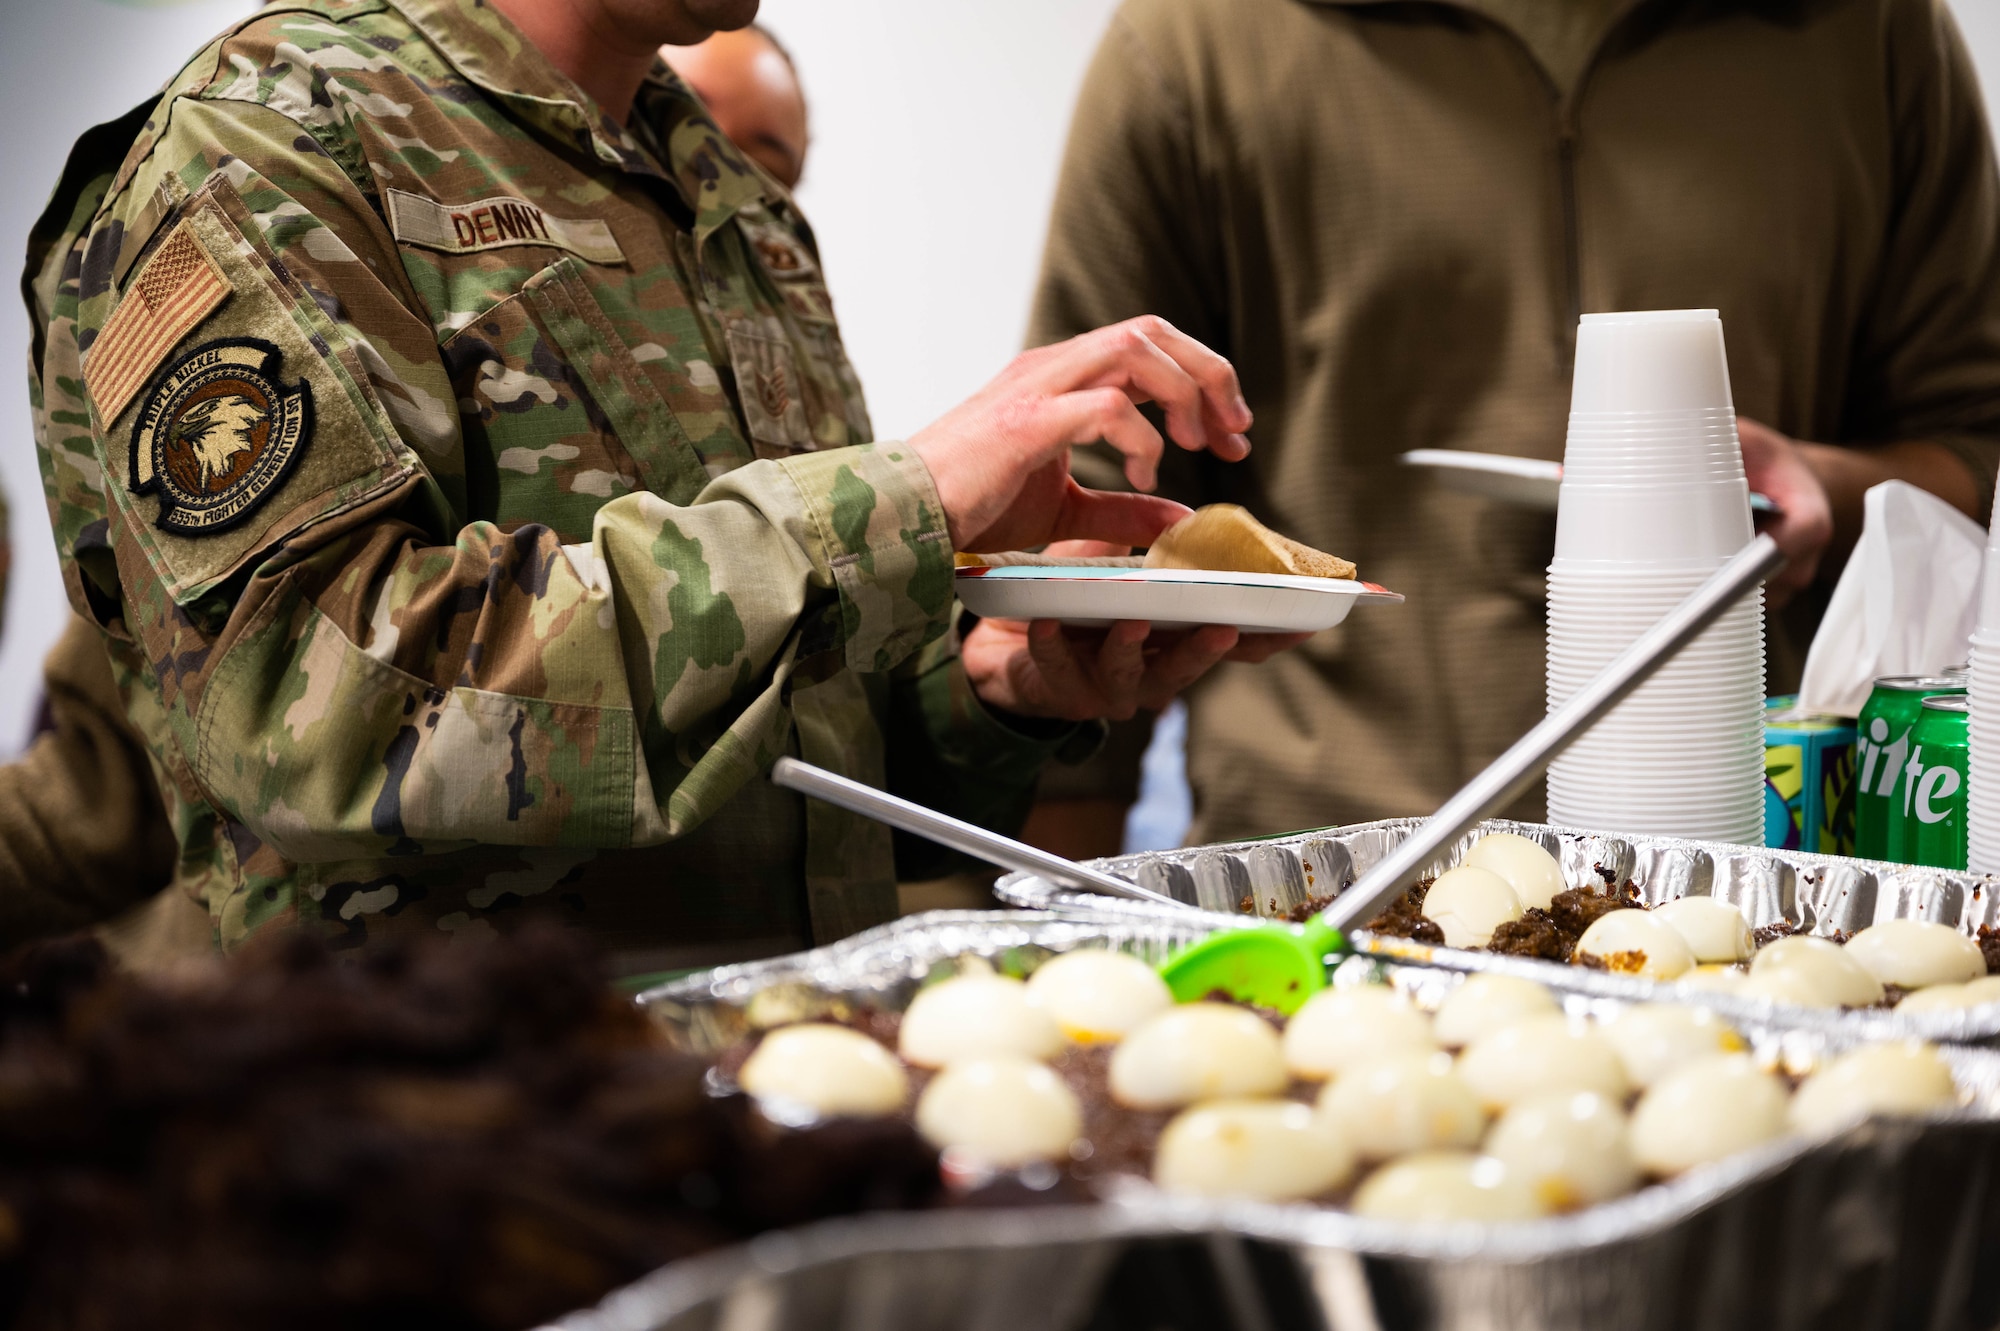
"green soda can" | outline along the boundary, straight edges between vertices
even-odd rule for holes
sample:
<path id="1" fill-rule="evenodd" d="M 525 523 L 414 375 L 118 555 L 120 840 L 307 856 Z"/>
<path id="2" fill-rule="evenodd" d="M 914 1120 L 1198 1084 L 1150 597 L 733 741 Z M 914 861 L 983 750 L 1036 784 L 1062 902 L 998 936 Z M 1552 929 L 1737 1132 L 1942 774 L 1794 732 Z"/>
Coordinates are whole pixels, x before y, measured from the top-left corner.
<path id="1" fill-rule="evenodd" d="M 1900 837 L 1905 771 L 1909 763 L 1913 731 L 1926 696 L 1966 694 L 1966 680 L 1947 676 L 1879 677 L 1857 721 L 1856 754 L 1854 855 L 1868 859 L 1913 862 Z"/>
<path id="2" fill-rule="evenodd" d="M 1902 839 L 1910 864 L 1962 870 L 1967 866 L 1967 781 L 1969 750 L 1969 700 L 1963 696 L 1935 696 L 1924 699 L 1921 715 L 1911 735 L 1911 754 L 1905 769 L 1901 815 Z"/>

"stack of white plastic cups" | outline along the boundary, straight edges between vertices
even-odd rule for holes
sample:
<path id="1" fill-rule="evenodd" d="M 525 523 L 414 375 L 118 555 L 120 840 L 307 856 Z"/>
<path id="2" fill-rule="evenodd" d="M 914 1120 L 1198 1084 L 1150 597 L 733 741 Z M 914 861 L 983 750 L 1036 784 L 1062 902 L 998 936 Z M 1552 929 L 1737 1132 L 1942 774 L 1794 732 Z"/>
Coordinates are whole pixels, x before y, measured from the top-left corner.
<path id="1" fill-rule="evenodd" d="M 1572 401 L 1553 564 L 1548 571 L 1547 700 L 1553 711 L 1750 541 L 1753 529 L 1720 325 L 1713 309 L 1585 315 L 1579 326 Z M 1550 821 L 1580 828 L 1762 844 L 1764 635 L 1761 591 L 1735 606 L 1559 758 L 1547 773 Z"/>
<path id="2" fill-rule="evenodd" d="M 1969 683 L 1969 736 L 1967 806 L 1968 868 L 1977 873 L 2000 873 L 2000 512 L 1996 514 L 1987 549 L 1977 624 L 1971 640 Z"/>

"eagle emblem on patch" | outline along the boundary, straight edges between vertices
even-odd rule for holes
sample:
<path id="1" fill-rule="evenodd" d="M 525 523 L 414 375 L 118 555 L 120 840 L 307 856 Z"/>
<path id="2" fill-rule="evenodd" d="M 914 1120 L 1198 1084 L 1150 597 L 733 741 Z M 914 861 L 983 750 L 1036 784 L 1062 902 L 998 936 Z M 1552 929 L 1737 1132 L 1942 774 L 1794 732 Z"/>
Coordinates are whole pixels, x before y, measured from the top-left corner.
<path id="1" fill-rule="evenodd" d="M 287 385 L 280 376 L 282 353 L 275 345 L 250 337 L 208 342 L 181 357 L 152 382 L 132 431 L 129 486 L 136 495 L 158 494 L 161 505 L 155 524 L 162 530 L 192 536 L 222 532 L 246 519 L 278 489 L 311 439 L 313 424 L 311 385 L 302 379 Z"/>

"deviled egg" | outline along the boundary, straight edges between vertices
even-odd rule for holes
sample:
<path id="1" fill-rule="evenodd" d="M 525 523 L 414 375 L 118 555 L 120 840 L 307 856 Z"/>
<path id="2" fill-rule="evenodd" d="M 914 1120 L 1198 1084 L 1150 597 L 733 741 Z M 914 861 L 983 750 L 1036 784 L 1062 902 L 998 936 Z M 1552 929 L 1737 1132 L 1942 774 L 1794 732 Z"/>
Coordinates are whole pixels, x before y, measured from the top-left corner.
<path id="1" fill-rule="evenodd" d="M 1485 869 L 1504 879 L 1514 891 L 1522 908 L 1550 909 L 1553 897 L 1566 889 L 1560 864 L 1540 843 L 1518 834 L 1499 832 L 1485 834 L 1469 848 L 1461 863 L 1467 866 Z"/>
<path id="2" fill-rule="evenodd" d="M 1453 1069 L 1450 1055 L 1438 1052 L 1400 1054 L 1359 1065 L 1328 1085 L 1319 1096 L 1318 1112 L 1365 1161 L 1378 1161 L 1421 1150 L 1476 1146 L 1485 1127 L 1485 1116 L 1475 1095 Z"/>
<path id="3" fill-rule="evenodd" d="M 881 1116 L 901 1109 L 908 1095 L 908 1076 L 894 1055 L 876 1041 L 856 1031 L 832 1024 L 808 1023 L 782 1027 L 765 1035 L 740 1069 L 737 1080 L 744 1090 L 759 1100 L 800 1106 L 826 1116 Z"/>
<path id="4" fill-rule="evenodd" d="M 1520 977 L 1500 974 L 1475 973 L 1450 992 L 1439 1007 L 1432 1024 L 1437 1041 L 1448 1048 L 1461 1048 L 1488 1034 L 1527 1018 L 1556 1014 L 1561 1010 L 1553 994 L 1544 985 Z"/>
<path id="5" fill-rule="evenodd" d="M 1748 1054 L 1727 1054 L 1704 1059 L 1681 1066 L 1644 1092 L 1631 1119 L 1631 1140 L 1636 1159 L 1647 1171 L 1672 1176 L 1700 1164 L 1716 1161 L 1776 1137 L 1784 1130 L 1787 1107 L 1786 1090 L 1776 1077 L 1760 1068 Z"/>
<path id="6" fill-rule="evenodd" d="M 1703 894 L 1671 900 L 1656 907 L 1649 913 L 1673 928 L 1687 944 L 1697 963 L 1733 963 L 1747 960 L 1755 950 L 1754 935 L 1744 914 L 1732 904 Z"/>
<path id="7" fill-rule="evenodd" d="M 1184 1110 L 1167 1125 L 1158 1142 L 1153 1167 L 1154 1182 L 1163 1189 L 1212 1196 L 1287 1201 L 1309 1198 L 1342 1186 L 1352 1174 L 1354 1155 L 1338 1131 L 1304 1104 L 1287 1100 L 1217 1100 Z"/>
<path id="8" fill-rule="evenodd" d="M 1288 1021 L 1282 1040 L 1285 1063 L 1292 1075 L 1317 1080 L 1338 1077 L 1351 1067 L 1392 1054 L 1433 1052 L 1437 1047 L 1428 1016 L 1391 987 L 1373 984 L 1322 990 L 1311 997 Z"/>
<path id="9" fill-rule="evenodd" d="M 954 1062 L 932 1080 L 918 1101 L 915 1123 L 923 1136 L 940 1149 L 955 1152 L 973 1163 L 996 1168 L 1010 1168 L 1037 1161 L 1063 1158 L 1082 1131 L 1082 1112 L 1075 1096 L 1055 1073 L 1042 1064 L 1023 1057 L 1005 1055 Z"/>
<path id="10" fill-rule="evenodd" d="M 1846 954 L 1883 984 L 1918 990 L 1934 985 L 1966 983 L 1987 975 L 1984 954 L 1972 939 L 1945 924 L 1912 919 L 1892 919 L 1858 931 L 1843 947 Z"/>
<path id="11" fill-rule="evenodd" d="M 1951 1107 L 1957 1100 L 1957 1089 L 1949 1066 L 1931 1045 L 1911 1042 L 1867 1045 L 1836 1057 L 1807 1076 L 1792 1098 L 1788 1119 L 1795 1130 L 1812 1135 L 1823 1135 L 1870 1116 L 1919 1114 Z"/>
<path id="12" fill-rule="evenodd" d="M 1627 1007 L 1600 1024 L 1599 1030 L 1615 1049 L 1634 1085 L 1642 1088 L 1651 1086 L 1680 1065 L 1708 1056 L 1744 1051 L 1745 1045 L 1734 1029 L 1708 1009 L 1664 1004 L 1646 1004 Z"/>
<path id="13" fill-rule="evenodd" d="M 1064 1036 L 1080 1044 L 1117 1042 L 1148 1018 L 1173 1006 L 1172 994 L 1155 969 L 1134 956 L 1099 948 L 1088 948 L 1057 955 L 1040 966 L 1027 981 L 1028 992 L 1055 1021 Z"/>
<path id="14" fill-rule="evenodd" d="M 1353 1211 L 1364 1217 L 1415 1222 L 1479 1221 L 1500 1222 L 1535 1219 L 1548 1211 L 1531 1186 L 1513 1174 L 1500 1160 L 1467 1152 L 1426 1152 L 1404 1157 L 1381 1168 L 1364 1181 L 1354 1196 Z"/>
<path id="15" fill-rule="evenodd" d="M 1590 1091 L 1531 1098 L 1509 1108 L 1488 1136 L 1483 1150 L 1506 1165 L 1508 1173 L 1533 1189 L 1539 1201 L 1550 1210 L 1561 1211 L 1595 1204 L 1630 1192 L 1640 1179 L 1624 1113 L 1617 1103 Z"/>
<path id="16" fill-rule="evenodd" d="M 1594 961 L 1613 973 L 1644 976 L 1657 979 L 1674 979 L 1695 967 L 1696 957 L 1677 929 L 1648 911 L 1628 908 L 1611 911 L 1595 920 L 1585 931 L 1575 947 L 1576 956 Z"/>
<path id="17" fill-rule="evenodd" d="M 1802 999 L 1785 999 L 1777 981 L 1759 985 L 1760 976 L 1779 971 L 1790 972 L 1794 980 L 1788 986 L 1792 992 L 1818 996 L 1817 1006 L 1869 1006 L 1883 1001 L 1882 984 L 1839 944 L 1813 935 L 1794 935 L 1778 939 L 1762 947 L 1751 960 L 1750 979 L 1739 992 L 1754 996 L 1779 998 L 1783 1001 L 1806 1001 Z"/>
<path id="18" fill-rule="evenodd" d="M 1463 864 L 1439 876 L 1426 893 L 1421 914 L 1440 926 L 1447 946 L 1455 948 L 1484 948 L 1499 925 L 1522 917 L 1522 902 L 1506 879 L 1490 870 Z"/>
<path id="19" fill-rule="evenodd" d="M 1279 1035 L 1264 1019 L 1245 1009 L 1220 1003 L 1181 1004 L 1142 1023 L 1118 1045 L 1110 1060 L 1108 1082 L 1113 1099 L 1129 1108 L 1153 1110 L 1178 1108 L 1201 1100 L 1266 1096 L 1280 1092 L 1289 1083 Z"/>
<path id="20" fill-rule="evenodd" d="M 1521 1021 L 1477 1040 L 1458 1059 L 1457 1071 L 1487 1109 L 1497 1112 L 1524 1100 L 1548 1094 L 1589 1091 L 1620 1101 L 1629 1091 L 1629 1078 L 1615 1049 L 1604 1036 L 1583 1019 L 1557 1015 Z"/>

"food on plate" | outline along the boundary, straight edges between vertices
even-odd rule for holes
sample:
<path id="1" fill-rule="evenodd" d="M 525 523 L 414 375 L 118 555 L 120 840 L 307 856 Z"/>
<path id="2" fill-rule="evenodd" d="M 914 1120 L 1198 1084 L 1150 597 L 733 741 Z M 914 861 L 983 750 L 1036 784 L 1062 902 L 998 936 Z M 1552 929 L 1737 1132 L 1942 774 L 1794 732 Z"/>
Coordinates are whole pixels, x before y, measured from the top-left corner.
<path id="1" fill-rule="evenodd" d="M 1934 985 L 1969 982 L 1986 975 L 1985 957 L 1976 942 L 1945 924 L 1913 919 L 1892 919 L 1858 931 L 1846 942 L 1844 953 L 1872 974 L 1881 984 L 1919 990 Z"/>
<path id="2" fill-rule="evenodd" d="M 1406 1157 L 1376 1171 L 1357 1189 L 1352 1206 L 1357 1214 L 1373 1218 L 1417 1222 L 1481 1221 L 1490 1222 L 1528 1220 L 1546 1214 L 1548 1210 L 1528 1183 L 1512 1174 L 1500 1160 L 1464 1152 L 1430 1152 Z"/>
<path id="3" fill-rule="evenodd" d="M 1065 1157 L 1082 1130 L 1082 1111 L 1074 1094 L 1047 1066 L 1024 1057 L 1004 1055 L 957 1061 L 933 1078 L 917 1102 L 916 1125 L 926 1140 L 977 1165 L 1002 1168 Z"/>
<path id="4" fill-rule="evenodd" d="M 1448 1048 L 1461 1048 L 1484 1036 L 1526 1018 L 1556 1014 L 1560 1008 L 1553 994 L 1541 984 L 1520 977 L 1497 974 L 1473 974 L 1451 992 L 1440 1005 L 1432 1025 L 1437 1042 Z"/>
<path id="5" fill-rule="evenodd" d="M 1318 1100 L 1318 1113 L 1364 1161 L 1381 1161 L 1420 1150 L 1475 1147 L 1485 1127 L 1485 1116 L 1475 1095 L 1454 1070 L 1449 1054 L 1417 1052 L 1392 1055 L 1363 1064 L 1326 1086 Z"/>
<path id="6" fill-rule="evenodd" d="M 1949 1066 L 1932 1046 L 1915 1042 L 1868 1045 L 1842 1054 L 1813 1071 L 1798 1088 L 1790 1103 L 1789 1122 L 1794 1131 L 1820 1136 L 1872 1115 L 1911 1115 L 1945 1109 L 1957 1104 L 1957 1091 Z"/>
<path id="7" fill-rule="evenodd" d="M 1011 1054 L 1041 1061 L 1054 1055 L 1066 1043 L 1059 1025 L 1020 979 L 992 974 L 964 974 L 922 989 L 902 1018 L 899 1047 L 904 1058 L 918 1067 L 940 1068 L 959 1060 Z"/>
<path id="8" fill-rule="evenodd" d="M 874 1039 L 846 1027 L 819 1023 L 804 1023 L 775 1029 L 766 1036 L 744 1064 L 737 1078 L 743 1089 L 760 1101 L 801 1106 L 821 1116 L 878 1116 L 896 1112 L 905 1104 L 909 1089 L 908 1076 L 895 1056 Z"/>
<path id="9" fill-rule="evenodd" d="M 1341 1134 L 1304 1104 L 1289 1100 L 1216 1100 L 1183 1111 L 1170 1122 L 1159 1139 L 1153 1170 L 1154 1181 L 1165 1190 L 1215 1196 L 1286 1202 L 1313 1197 L 1343 1186 L 1352 1174 L 1354 1156 Z"/>
<path id="10" fill-rule="evenodd" d="M 1100 948 L 1085 948 L 1056 956 L 1037 969 L 1027 982 L 1029 995 L 1039 1001 L 1066 1037 L 1081 1044 L 1118 1042 L 1144 1021 L 1173 1005 L 1172 995 L 1155 969 L 1131 955 Z"/>
<path id="11" fill-rule="evenodd" d="M 1554 896 L 1566 889 L 1560 864 L 1540 843 L 1518 834 L 1499 832 L 1484 835 L 1470 847 L 1461 864 L 1493 872 L 1508 882 L 1523 908 L 1550 909 Z"/>
<path id="12" fill-rule="evenodd" d="M 1446 946 L 1465 948 L 1483 947 L 1501 924 L 1522 918 L 1522 902 L 1506 879 L 1491 870 L 1462 865 L 1440 875 L 1425 896 L 1421 913 L 1442 929 Z"/>
<path id="13" fill-rule="evenodd" d="M 1487 1136 L 1484 1153 L 1502 1162 L 1509 1175 L 1526 1184 L 1546 1209 L 1563 1212 L 1628 1194 L 1639 1182 L 1640 1172 L 1629 1138 L 1626 1116 L 1616 1101 L 1592 1092 L 1569 1092 L 1531 1098 L 1509 1108 Z"/>
<path id="14" fill-rule="evenodd" d="M 1631 1140 L 1636 1159 L 1649 1171 L 1669 1177 L 1701 1164 L 1716 1161 L 1779 1136 L 1785 1129 L 1787 1099 L 1784 1085 L 1746 1053 L 1709 1057 L 1681 1066 L 1644 1092 L 1631 1118 Z"/>
<path id="15" fill-rule="evenodd" d="M 1586 1020 L 1556 1014 L 1515 1023 L 1478 1040 L 1466 1049 L 1458 1061 L 1459 1074 L 1488 1109 L 1497 1112 L 1532 1097 L 1563 1092 L 1592 1091 L 1621 1101 L 1629 1090 L 1629 1079 L 1613 1045 Z"/>
<path id="16" fill-rule="evenodd" d="M 1308 1000 L 1287 1024 L 1282 1043 L 1285 1066 L 1292 1075 L 1313 1080 L 1334 1078 L 1368 1061 L 1395 1054 L 1432 1052 L 1437 1048 L 1429 1017 L 1398 992 L 1382 984 L 1325 989 Z"/>
<path id="17" fill-rule="evenodd" d="M 1304 576 L 1350 580 L 1357 575 L 1353 563 L 1315 549 L 1270 530 L 1239 505 L 1211 503 L 1180 520 L 1157 537 L 1144 559 L 1147 568 L 1208 570 Z"/>
<path id="18" fill-rule="evenodd" d="M 1178 1108 L 1201 1100 L 1275 1095 L 1289 1082 L 1279 1035 L 1262 1017 L 1241 1007 L 1207 1002 L 1180 1005 L 1141 1024 L 1116 1047 L 1109 1064 L 1108 1083 L 1113 1099 L 1130 1108 L 1154 1110 Z"/>
<path id="19" fill-rule="evenodd" d="M 1642 1088 L 1653 1085 L 1679 1066 L 1711 1055 L 1741 1052 L 1745 1045 L 1735 1031 L 1709 1009 L 1662 1004 L 1642 1004 L 1624 1008 L 1598 1027 L 1616 1051 L 1633 1084 Z"/>
<path id="20" fill-rule="evenodd" d="M 1672 979 L 1693 968 L 1697 959 L 1678 931 L 1649 912 L 1631 908 L 1608 912 L 1593 923 L 1580 938 L 1576 948 L 1577 958 L 1618 974 L 1639 975 L 1657 979 Z"/>
<path id="21" fill-rule="evenodd" d="M 1702 894 L 1666 902 L 1653 908 L 1650 914 L 1671 926 L 1685 940 L 1697 963 L 1732 963 L 1748 959 L 1755 949 L 1755 937 L 1741 911 L 1730 903 Z"/>
<path id="22" fill-rule="evenodd" d="M 1740 992 L 1760 996 L 1778 996 L 1755 987 L 1760 976 L 1777 971 L 1787 972 L 1804 987 L 1790 991 L 1820 996 L 1820 1006 L 1868 1006 L 1883 1001 L 1882 984 L 1840 945 L 1827 939 L 1808 935 L 1793 935 L 1775 941 L 1761 948 L 1751 960 L 1749 981 Z"/>

